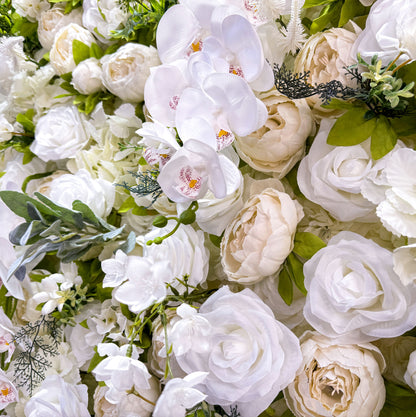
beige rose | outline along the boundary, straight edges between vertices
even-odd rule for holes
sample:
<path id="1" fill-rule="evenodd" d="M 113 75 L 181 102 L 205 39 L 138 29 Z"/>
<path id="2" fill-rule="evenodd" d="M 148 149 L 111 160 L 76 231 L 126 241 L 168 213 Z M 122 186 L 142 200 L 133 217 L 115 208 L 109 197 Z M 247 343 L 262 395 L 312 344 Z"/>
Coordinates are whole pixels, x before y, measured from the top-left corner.
<path id="1" fill-rule="evenodd" d="M 89 46 L 94 42 L 94 37 L 90 32 L 79 25 L 71 22 L 69 25 L 65 26 L 58 31 L 54 39 L 54 43 L 50 52 L 50 61 L 53 67 L 59 75 L 65 74 L 74 70 L 76 66 L 73 56 L 72 44 L 74 40 L 80 41 Z"/>
<path id="2" fill-rule="evenodd" d="M 384 360 L 379 350 L 371 344 L 349 345 L 342 345 L 330 339 L 313 332 L 306 332 L 301 339 L 301 348 L 303 356 L 303 361 L 293 382 L 285 389 L 284 393 L 287 404 L 296 417 L 377 417 L 385 401 L 385 390 L 384 383 L 381 373 L 384 367 Z"/>
<path id="3" fill-rule="evenodd" d="M 357 37 L 357 34 L 342 28 L 332 28 L 327 31 L 317 33 L 309 38 L 300 51 L 295 60 L 294 69 L 296 73 L 311 71 L 308 80 L 312 85 L 323 83 L 327 83 L 333 80 L 339 80 L 343 85 L 354 87 L 356 83 L 346 76 L 346 67 L 355 63 L 354 59 L 351 55 L 351 49 Z M 320 107 L 322 101 L 315 95 L 306 99 L 309 104 L 318 118 L 329 115 L 335 112 L 326 110 Z"/>
<path id="4" fill-rule="evenodd" d="M 283 178 L 304 154 L 305 141 L 311 133 L 313 126 L 313 121 L 311 112 L 305 100 L 291 100 L 281 94 L 275 89 L 268 92 L 259 94 L 259 97 L 266 106 L 268 113 L 268 117 L 266 122 L 263 127 L 248 136 L 236 138 L 236 148 L 241 158 L 256 170 L 264 172 L 273 172 L 277 174 L 278 178 Z"/>
<path id="5" fill-rule="evenodd" d="M 48 50 L 52 48 L 55 36 L 58 31 L 65 26 L 71 23 L 81 24 L 81 8 L 74 9 L 70 14 L 64 14 L 65 8 L 58 4 L 52 8 L 42 13 L 39 19 L 37 31 L 39 40 L 42 46 Z"/>
<path id="6" fill-rule="evenodd" d="M 250 198 L 231 223 L 227 226 L 221 244 L 221 262 L 229 280 L 238 282 L 242 284 L 253 284 L 278 271 L 280 267 L 293 248 L 293 240 L 297 225 L 303 215 L 301 207 L 297 202 L 291 199 L 289 195 L 271 188 L 267 188 L 261 193 Z"/>

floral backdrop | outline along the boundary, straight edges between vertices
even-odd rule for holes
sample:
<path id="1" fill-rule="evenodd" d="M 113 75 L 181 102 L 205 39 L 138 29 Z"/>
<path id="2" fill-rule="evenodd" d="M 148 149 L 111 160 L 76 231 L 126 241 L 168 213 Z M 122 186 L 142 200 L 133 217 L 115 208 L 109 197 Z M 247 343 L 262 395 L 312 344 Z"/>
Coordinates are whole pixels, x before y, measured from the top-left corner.
<path id="1" fill-rule="evenodd" d="M 0 416 L 20 417 L 416 417 L 416 99 L 416 2 L 409 0 L 0 0 Z"/>

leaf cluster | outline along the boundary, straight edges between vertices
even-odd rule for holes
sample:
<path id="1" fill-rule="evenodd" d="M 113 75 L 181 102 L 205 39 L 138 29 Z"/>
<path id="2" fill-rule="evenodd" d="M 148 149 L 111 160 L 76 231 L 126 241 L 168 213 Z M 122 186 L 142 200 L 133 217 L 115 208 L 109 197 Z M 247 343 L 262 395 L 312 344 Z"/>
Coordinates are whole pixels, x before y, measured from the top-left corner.
<path id="1" fill-rule="evenodd" d="M 49 2 L 50 3 L 55 4 L 60 3 L 64 3 L 65 5 L 64 14 L 68 14 L 73 10 L 77 8 L 82 6 L 83 0 L 48 0 Z"/>
<path id="2" fill-rule="evenodd" d="M 240 417 L 241 415 L 238 410 L 238 406 L 230 406 L 229 413 L 222 407 L 218 405 L 210 405 L 204 401 L 199 404 L 192 408 L 192 409 L 187 411 L 186 417 Z"/>
<path id="3" fill-rule="evenodd" d="M 90 208 L 79 200 L 74 200 L 72 210 L 56 204 L 40 193 L 35 193 L 36 199 L 15 191 L 0 191 L 0 197 L 7 206 L 16 214 L 26 220 L 18 226 L 9 234 L 10 241 L 15 245 L 28 246 L 24 253 L 11 266 L 8 273 L 8 278 L 14 274 L 20 280 L 24 279 L 26 269 L 25 265 L 34 260 L 39 259 L 45 254 L 54 253 L 62 262 L 67 263 L 79 259 L 94 247 L 100 248 L 110 242 L 121 240 L 119 248 L 127 253 L 133 249 L 135 244 L 135 236 L 132 231 L 128 236 L 123 227 L 115 227 L 95 215 Z"/>
<path id="4" fill-rule="evenodd" d="M 9 35 L 11 34 L 13 26 L 11 0 L 5 0 L 0 3 L 0 36 Z"/>
<path id="5" fill-rule="evenodd" d="M 175 0 L 150 0 L 146 1 L 134 0 L 120 0 L 120 7 L 129 12 L 130 16 L 122 29 L 113 31 L 112 39 L 121 39 L 129 42 L 134 41 L 146 45 L 151 45 L 155 46 L 156 30 L 160 20 L 169 7 L 170 7 L 178 2 Z"/>
<path id="6" fill-rule="evenodd" d="M 15 336 L 14 340 L 19 346 L 21 350 L 13 361 L 14 369 L 14 375 L 17 387 L 26 387 L 30 395 L 31 395 L 35 387 L 40 384 L 45 377 L 45 372 L 51 365 L 49 358 L 58 354 L 58 349 L 61 338 L 61 330 L 54 318 L 45 316 L 33 323 L 29 323 L 19 329 Z"/>
<path id="7" fill-rule="evenodd" d="M 291 305 L 293 301 L 293 288 L 294 284 L 304 295 L 308 294 L 304 284 L 303 264 L 313 256 L 319 250 L 326 246 L 326 245 L 320 238 L 313 234 L 308 232 L 299 232 L 295 234 L 293 251 L 289 255 L 283 264 L 279 275 L 278 284 L 278 292 L 287 305 Z"/>
<path id="8" fill-rule="evenodd" d="M 380 417 L 416 417 L 416 396 L 415 392 L 406 387 L 400 386 L 393 383 L 389 381 L 385 380 L 386 394 L 386 400 L 383 408 L 380 413 Z"/>
<path id="9" fill-rule="evenodd" d="M 305 25 L 310 29 L 311 35 L 322 31 L 326 28 L 335 27 L 343 27 L 349 20 L 353 20 L 357 23 L 364 24 L 370 9 L 370 7 L 363 6 L 359 0 L 306 0 L 303 8 L 310 8 L 318 6 L 322 7 L 318 17 L 312 21 L 304 21 Z"/>

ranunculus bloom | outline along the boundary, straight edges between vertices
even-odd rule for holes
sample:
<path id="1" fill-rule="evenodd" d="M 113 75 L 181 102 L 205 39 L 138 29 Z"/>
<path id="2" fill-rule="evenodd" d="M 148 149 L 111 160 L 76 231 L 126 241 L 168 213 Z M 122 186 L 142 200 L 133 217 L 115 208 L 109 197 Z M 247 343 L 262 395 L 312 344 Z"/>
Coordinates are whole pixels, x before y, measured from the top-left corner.
<path id="1" fill-rule="evenodd" d="M 385 401 L 385 392 L 384 383 L 381 373 L 384 367 L 384 360 L 379 350 L 371 344 L 349 345 L 344 345 L 316 333 L 308 332 L 304 334 L 301 346 L 303 357 L 303 361 L 295 379 L 284 391 L 286 401 L 293 413 L 298 417 L 377 417 Z"/>
<path id="2" fill-rule="evenodd" d="M 52 108 L 43 116 L 38 121 L 35 131 L 35 139 L 29 149 L 45 162 L 59 160 L 74 157 L 86 144 L 88 139 L 83 122 L 83 118 L 75 106 L 57 106 Z"/>
<path id="3" fill-rule="evenodd" d="M 304 100 L 290 100 L 274 89 L 268 92 L 259 94 L 259 97 L 266 106 L 268 113 L 268 117 L 263 127 L 245 137 L 236 137 L 236 148 L 241 158 L 252 167 L 259 171 L 276 173 L 279 178 L 283 178 L 303 155 L 306 139 L 311 133 L 313 126 L 312 115 L 309 108 Z"/>
<path id="4" fill-rule="evenodd" d="M 171 331 L 173 350 L 179 365 L 188 374 L 195 371 L 209 372 L 205 380 L 200 384 L 199 388 L 207 397 L 206 401 L 211 404 L 218 404 L 222 406 L 237 405 L 242 417 L 256 417 L 268 407 L 278 393 L 292 381 L 301 362 L 301 357 L 298 339 L 290 330 L 275 319 L 271 310 L 250 290 L 246 289 L 238 293 L 232 293 L 227 286 L 221 288 L 206 300 L 198 312 L 188 306 L 192 310 L 189 316 L 175 323 Z M 181 334 L 175 338 L 175 333 L 180 330 Z"/>
<path id="5" fill-rule="evenodd" d="M 38 22 L 38 26 L 37 30 L 38 38 L 42 46 L 48 50 L 52 48 L 55 36 L 58 31 L 65 26 L 71 23 L 81 24 L 81 10 L 78 8 L 74 9 L 71 13 L 67 14 L 64 13 L 65 8 L 60 4 L 56 4 L 55 6 L 41 14 Z"/>
<path id="6" fill-rule="evenodd" d="M 261 193 L 250 198 L 232 222 L 227 226 L 221 244 L 222 264 L 229 280 L 238 282 L 242 284 L 252 284 L 259 281 L 265 277 L 274 274 L 280 267 L 293 248 L 293 240 L 297 225 L 303 214 L 301 207 L 297 202 L 291 199 L 289 195 L 271 188 L 267 188 Z"/>
<path id="7" fill-rule="evenodd" d="M 59 75 L 65 74 L 74 70 L 76 66 L 73 55 L 73 41 L 76 40 L 80 41 L 89 46 L 94 42 L 94 37 L 90 32 L 81 26 L 75 23 L 71 23 L 61 28 L 57 33 L 56 33 L 50 54 L 50 61 L 53 67 Z"/>
<path id="8" fill-rule="evenodd" d="M 297 177 L 299 188 L 306 198 L 315 203 L 320 205 L 338 220 L 345 222 L 359 219 L 363 221 L 376 221 L 377 218 L 374 213 L 375 206 L 361 194 L 361 187 L 373 165 L 373 161 L 371 157 L 369 140 L 359 145 L 345 147 L 328 145 L 326 141 L 330 130 L 335 121 L 328 119 L 324 119 L 307 156 L 303 158 L 299 166 Z"/>
<path id="9" fill-rule="evenodd" d="M 351 53 L 354 57 L 358 52 L 368 63 L 375 54 L 386 65 L 395 59 L 400 52 L 404 54 L 399 58 L 398 63 L 404 62 L 409 59 L 416 59 L 416 27 L 414 23 L 416 16 L 416 11 L 413 0 L 378 0 L 372 7 L 366 21 L 366 26 L 355 42 Z"/>
<path id="10" fill-rule="evenodd" d="M 355 233 L 344 231 L 337 235 L 328 242 L 328 246 L 320 250 L 304 264 L 305 286 L 308 291 L 304 312 L 306 320 L 319 332 L 329 337 L 337 337 L 341 342 L 350 343 L 366 342 L 382 338 L 398 336 L 414 327 L 416 310 L 416 288 L 404 286 L 394 271 L 392 253 L 373 242 Z"/>
<path id="11" fill-rule="evenodd" d="M 312 85 L 329 82 L 333 80 L 338 80 L 344 85 L 354 87 L 357 85 L 346 74 L 345 66 L 346 67 L 355 63 L 356 59 L 351 56 L 351 48 L 358 35 L 343 28 L 332 28 L 326 31 L 317 33 L 311 36 L 304 45 L 298 54 L 295 60 L 294 71 L 300 73 L 310 71 L 308 80 Z M 329 112 L 321 108 L 321 100 L 316 95 L 306 99 L 310 106 L 313 107 L 314 113 L 319 117 Z"/>
<path id="12" fill-rule="evenodd" d="M 102 57 L 101 60 L 103 75 L 103 83 L 108 90 L 125 101 L 132 102 L 139 102 L 144 100 L 144 87 L 147 79 L 150 74 L 150 67 L 156 66 L 160 63 L 157 52 L 155 48 L 135 43 L 127 43 L 118 49 L 115 53 Z"/>
<path id="13" fill-rule="evenodd" d="M 89 58 L 79 63 L 72 73 L 72 80 L 71 82 L 75 89 L 81 93 L 87 95 L 96 93 L 104 89 L 102 79 L 102 71 L 101 66 L 98 60 L 94 58 Z"/>

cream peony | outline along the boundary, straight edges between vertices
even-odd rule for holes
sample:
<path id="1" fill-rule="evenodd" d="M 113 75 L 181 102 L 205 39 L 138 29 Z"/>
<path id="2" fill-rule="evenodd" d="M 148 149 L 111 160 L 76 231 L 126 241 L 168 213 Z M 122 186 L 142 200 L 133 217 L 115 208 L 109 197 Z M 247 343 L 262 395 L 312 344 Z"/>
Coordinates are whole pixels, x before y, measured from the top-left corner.
<path id="1" fill-rule="evenodd" d="M 414 327 L 416 312 L 416 287 L 405 287 L 393 270 L 392 253 L 371 241 L 355 233 L 344 231 L 337 235 L 328 242 L 328 246 L 320 250 L 304 264 L 305 286 L 308 291 L 304 312 L 305 319 L 319 332 L 329 337 L 337 337 L 340 342 L 351 343 L 367 342 L 381 338 L 395 337 L 400 335 Z"/>
<path id="2" fill-rule="evenodd" d="M 258 96 L 266 106 L 268 113 L 268 117 L 266 123 L 258 130 L 245 137 L 236 137 L 236 148 L 241 158 L 252 167 L 259 171 L 276 173 L 278 178 L 283 178 L 303 155 L 306 139 L 311 133 L 313 126 L 312 113 L 304 100 L 291 100 L 281 94 L 274 89 L 266 93 L 262 93 Z"/>
<path id="3" fill-rule="evenodd" d="M 128 43 L 120 47 L 114 54 L 106 55 L 101 59 L 103 74 L 103 83 L 108 90 L 125 101 L 132 102 L 141 102 L 144 98 L 144 86 L 150 73 L 150 67 L 156 66 L 160 64 L 157 51 L 154 47 L 150 47 L 134 43 Z"/>
<path id="4" fill-rule="evenodd" d="M 301 339 L 301 348 L 303 356 L 303 361 L 294 380 L 284 391 L 285 399 L 295 417 L 377 417 L 385 401 L 385 392 L 384 383 L 381 373 L 384 367 L 384 360 L 379 350 L 371 344 L 349 345 L 344 345 L 313 332 L 306 332 Z"/>
<path id="5" fill-rule="evenodd" d="M 229 280 L 244 284 L 252 284 L 259 281 L 265 277 L 274 274 L 280 267 L 293 248 L 293 240 L 297 225 L 303 214 L 301 207 L 297 202 L 291 199 L 289 195 L 271 188 L 267 188 L 259 194 L 252 197 L 247 201 L 243 208 L 226 228 L 221 244 L 222 264 Z"/>
<path id="6" fill-rule="evenodd" d="M 86 144 L 88 140 L 83 120 L 84 118 L 75 106 L 57 106 L 52 108 L 43 116 L 38 121 L 35 131 L 35 139 L 29 149 L 44 161 L 54 161 L 74 157 Z"/>
<path id="7" fill-rule="evenodd" d="M 87 95 L 96 93 L 100 91 L 104 90 L 102 79 L 102 71 L 100 63 L 97 59 L 93 58 L 89 58 L 79 63 L 77 67 L 73 70 L 72 75 L 72 80 L 71 82 L 75 89 L 81 93 Z"/>
<path id="8" fill-rule="evenodd" d="M 310 73 L 308 81 L 312 84 L 326 83 L 335 80 L 341 81 L 343 85 L 355 87 L 355 83 L 350 78 L 346 76 L 346 71 L 344 67 L 354 64 L 357 58 L 351 56 L 351 49 L 357 37 L 355 33 L 342 28 L 332 28 L 326 31 L 317 33 L 311 36 L 303 46 L 296 57 L 294 67 L 295 72 L 300 73 L 310 71 Z M 315 115 L 319 118 L 329 112 L 321 108 L 321 101 L 318 96 L 313 96 L 306 99 L 309 105 L 313 108 Z"/>
<path id="9" fill-rule="evenodd" d="M 368 63 L 375 54 L 386 65 L 395 59 L 400 52 L 402 54 L 397 63 L 401 63 L 409 59 L 416 60 L 416 26 L 413 24 L 416 17 L 416 11 L 413 0 L 378 0 L 372 7 L 368 16 L 365 28 L 355 42 L 351 52 L 354 58 L 358 52 Z"/>
<path id="10" fill-rule="evenodd" d="M 283 325 L 275 319 L 270 309 L 250 290 L 246 289 L 238 293 L 232 293 L 227 286 L 221 288 L 207 299 L 198 312 L 189 306 L 186 310 L 184 304 L 178 310 L 178 314 L 186 312 L 182 320 L 175 323 L 171 333 L 177 337 L 172 339 L 173 349 L 179 365 L 187 373 L 200 371 L 209 373 L 199 388 L 207 397 L 206 401 L 211 404 L 218 404 L 222 406 L 237 405 L 242 417 L 256 417 L 269 406 L 278 393 L 292 381 L 301 362 L 301 356 L 297 337 Z"/>
<path id="11" fill-rule="evenodd" d="M 66 9 L 59 4 L 57 4 L 50 9 L 43 12 L 39 17 L 37 30 L 38 38 L 41 44 L 45 49 L 50 50 L 52 47 L 56 33 L 61 29 L 71 23 L 81 24 L 81 10 L 78 8 L 74 9 L 71 13 L 67 14 L 63 11 Z"/>
<path id="12" fill-rule="evenodd" d="M 307 156 L 303 158 L 299 166 L 297 177 L 299 188 L 306 198 L 326 209 L 336 219 L 344 222 L 353 220 L 368 221 L 377 221 L 374 212 L 375 206 L 361 194 L 361 186 L 368 175 L 373 165 L 373 161 L 371 157 L 369 140 L 359 145 L 345 147 L 328 145 L 326 141 L 330 130 L 335 121 L 328 119 L 324 119 Z"/>
<path id="13" fill-rule="evenodd" d="M 73 41 L 76 40 L 80 41 L 89 46 L 94 42 L 94 37 L 90 32 L 81 26 L 75 23 L 71 23 L 61 28 L 56 34 L 50 53 L 50 61 L 56 72 L 60 75 L 71 72 L 75 69 L 76 65 L 74 60 L 72 46 L 73 48 Z"/>

